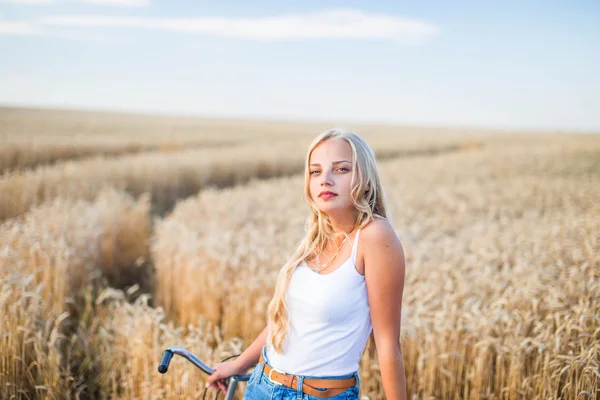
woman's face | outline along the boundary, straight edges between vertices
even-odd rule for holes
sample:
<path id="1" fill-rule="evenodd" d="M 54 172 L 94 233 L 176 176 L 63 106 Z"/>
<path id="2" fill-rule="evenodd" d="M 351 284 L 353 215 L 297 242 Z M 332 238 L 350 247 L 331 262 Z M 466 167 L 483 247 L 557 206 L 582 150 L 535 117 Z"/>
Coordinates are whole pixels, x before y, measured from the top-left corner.
<path id="1" fill-rule="evenodd" d="M 352 167 L 352 151 L 348 142 L 343 139 L 330 139 L 318 145 L 313 151 L 310 156 L 309 163 L 309 176 L 311 198 L 322 212 L 329 214 L 354 209 L 350 194 L 351 187 Z M 334 195 L 321 194 L 325 191 L 333 193 Z"/>

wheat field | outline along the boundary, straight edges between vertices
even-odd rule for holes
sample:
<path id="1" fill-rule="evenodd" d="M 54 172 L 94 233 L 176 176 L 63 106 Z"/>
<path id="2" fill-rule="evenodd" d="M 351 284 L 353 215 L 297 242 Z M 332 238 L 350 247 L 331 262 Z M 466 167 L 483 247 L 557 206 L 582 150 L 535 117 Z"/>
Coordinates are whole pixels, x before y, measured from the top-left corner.
<path id="1" fill-rule="evenodd" d="M 266 307 L 273 294 L 276 275 L 302 236 L 308 208 L 303 199 L 303 162 L 309 141 L 328 126 L 321 124 L 224 120 L 0 108 L 0 168 L 0 333 L 0 399 L 201 399 L 205 376 L 184 360 L 175 358 L 167 375 L 156 372 L 163 349 L 181 345 L 211 364 L 242 352 L 266 325 Z M 405 249 L 406 271 L 401 336 L 409 399 L 600 399 L 600 135 L 482 131 L 462 129 L 348 125 L 368 141 L 375 152 L 394 227 Z M 361 399 L 384 399 L 375 345 L 369 342 L 360 362 Z M 241 399 L 244 387 L 241 383 L 236 398 Z"/>

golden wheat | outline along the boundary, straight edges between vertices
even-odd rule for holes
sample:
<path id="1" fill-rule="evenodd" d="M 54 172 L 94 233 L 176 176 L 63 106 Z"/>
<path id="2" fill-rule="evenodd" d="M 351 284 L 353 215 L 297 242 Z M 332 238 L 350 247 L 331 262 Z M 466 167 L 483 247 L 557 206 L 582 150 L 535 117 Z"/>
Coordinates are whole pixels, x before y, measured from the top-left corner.
<path id="1" fill-rule="evenodd" d="M 240 339 L 223 340 L 219 328 L 206 321 L 201 317 L 188 329 L 177 328 L 166 316 L 161 308 L 153 308 L 148 305 L 148 297 L 144 294 L 132 302 L 124 292 L 107 289 L 96 301 L 96 314 L 102 334 L 91 335 L 92 345 L 99 355 L 99 363 L 101 367 L 100 384 L 103 389 L 102 398 L 110 398 L 117 393 L 120 398 L 133 399 L 137 398 L 156 399 L 163 398 L 198 399 L 204 390 L 206 376 L 182 358 L 175 356 L 171 362 L 169 370 L 164 376 L 155 371 L 163 352 L 167 347 L 176 345 L 186 348 L 211 365 L 243 351 L 242 343 Z M 236 393 L 236 399 L 242 399 L 244 384 L 242 383 Z"/>
<path id="2" fill-rule="evenodd" d="M 154 151 L 167 153 L 198 148 L 218 147 L 245 143 L 268 142 L 301 138 L 308 140 L 318 132 L 327 129 L 331 125 L 323 123 L 269 122 L 254 120 L 239 120 L 174 116 L 133 115 L 116 113 L 29 109 L 0 107 L 0 139 L 4 145 L 0 149 L 0 171 L 24 169 L 64 161 L 96 156 L 116 156 L 132 153 Z M 441 137 L 479 138 L 483 132 L 441 128 L 377 126 L 355 126 L 360 132 L 376 132 L 378 136 L 387 136 L 391 139 L 400 136 L 410 141 L 417 136 L 421 139 L 430 138 L 433 132 L 438 142 Z M 475 140 L 467 143 L 477 146 L 479 142 Z"/>
<path id="3" fill-rule="evenodd" d="M 172 345 L 185 346 L 212 364 L 229 355 L 240 353 L 265 326 L 266 306 L 271 297 L 277 271 L 300 240 L 308 207 L 302 197 L 302 162 L 309 138 L 307 126 L 275 125 L 245 121 L 226 140 L 254 132 L 257 138 L 253 144 L 236 144 L 227 149 L 154 152 L 110 158 L 99 157 L 7 174 L 0 180 L 0 215 L 7 219 L 0 227 L 0 332 L 0 397 L 31 398 L 196 398 L 202 393 L 204 377 L 184 360 L 174 359 L 169 373 L 160 376 L 155 369 L 163 349 Z M 410 398 L 461 399 L 574 399 L 599 394 L 600 325 L 599 178 L 600 143 L 593 137 L 549 135 L 501 135 L 446 131 L 448 136 L 435 136 L 436 129 L 420 136 L 400 135 L 393 128 L 369 127 L 366 131 L 386 133 L 366 137 L 378 154 L 380 171 L 390 202 L 391 220 L 404 246 L 407 264 L 401 338 Z M 67 138 L 69 131 L 85 131 L 101 151 L 103 139 L 117 133 L 125 138 L 114 141 L 113 154 L 127 150 L 126 137 L 145 130 L 154 132 L 148 140 L 130 137 L 132 143 L 154 146 L 168 126 L 178 126 L 181 142 L 196 140 L 197 119 L 161 119 L 83 114 L 70 120 L 62 113 L 13 117 L 11 141 L 18 129 L 45 124 Z M 362 395 L 373 400 L 384 397 L 377 360 L 365 352 L 361 361 Z M 166 219 L 156 218 L 152 234 L 150 202 L 163 209 L 202 188 L 201 192 L 180 202 Z M 236 122 L 214 122 L 214 132 L 231 132 Z M 287 128 L 295 134 L 274 144 L 270 141 Z M 109 187 L 121 188 L 142 197 L 136 200 Z M 126 288 L 135 283 L 127 292 L 106 288 L 107 284 Z M 86 155 L 83 144 L 71 154 Z M 153 298 L 139 292 L 151 289 Z M 218 140 L 220 134 L 200 140 Z"/>
<path id="4" fill-rule="evenodd" d="M 94 204 L 79 200 L 70 201 L 59 198 L 31 210 L 23 217 L 7 221 L 0 226 L 0 284 L 2 288 L 0 299 L 0 330 L 3 334 L 0 344 L 0 398 L 36 394 L 41 397 L 69 397 L 77 391 L 86 360 L 74 353 L 92 351 L 76 333 L 78 317 L 85 318 L 83 305 L 103 276 L 113 274 L 112 270 L 102 268 L 117 265 L 124 267 L 132 260 L 147 256 L 148 234 L 139 234 L 140 230 L 149 229 L 149 203 L 147 197 L 135 201 L 128 196 L 109 190 L 100 193 Z M 132 243 L 132 239 L 139 239 L 140 243 L 123 250 L 123 244 Z"/>
<path id="5" fill-rule="evenodd" d="M 301 171 L 304 155 L 297 149 L 308 146 L 305 138 L 262 144 L 266 149 L 256 152 L 258 143 L 215 149 L 199 149 L 180 151 L 172 153 L 153 152 L 110 158 L 100 156 L 85 160 L 64 162 L 49 166 L 43 166 L 31 171 L 18 171 L 0 176 L 0 220 L 21 215 L 32 206 L 57 197 L 89 200 L 94 198 L 101 189 L 108 186 L 127 191 L 136 196 L 146 192 L 151 194 L 154 210 L 160 213 L 168 210 L 176 200 L 194 194 L 203 187 L 212 186 L 220 187 L 243 183 L 253 178 L 264 178 L 294 174 Z M 404 141 L 401 146 L 395 146 L 386 139 L 379 139 L 374 147 L 380 157 L 387 158 L 405 154 L 433 154 L 439 152 L 460 150 L 460 144 L 448 139 L 436 144 L 426 141 L 422 143 Z"/>
<path id="6" fill-rule="evenodd" d="M 600 208 L 592 199 L 600 197 L 600 188 L 592 179 L 597 173 L 598 143 L 580 144 L 561 141 L 526 148 L 510 144 L 467 153 L 449 153 L 434 157 L 392 160 L 380 163 L 384 184 L 389 192 L 392 214 L 407 255 L 408 267 L 403 326 L 403 344 L 410 390 L 421 398 L 485 398 L 491 389 L 494 396 L 510 398 L 547 398 L 555 395 L 574 399 L 581 390 L 593 392 L 599 388 L 594 368 L 598 355 L 598 300 L 600 296 L 597 249 Z M 152 250 L 158 276 L 157 299 L 175 320 L 185 325 L 202 315 L 221 326 L 225 337 L 242 337 L 247 344 L 265 325 L 265 305 L 272 294 L 275 274 L 300 238 L 306 207 L 301 196 L 302 177 L 257 182 L 221 191 L 206 191 L 178 205 L 168 219 L 158 222 Z M 382 396 L 376 361 L 363 354 L 363 393 L 375 399 Z M 565 321 L 583 332 L 575 338 L 554 321 Z M 569 352 L 578 363 L 560 361 L 559 355 Z M 571 372 L 569 376 L 552 377 L 568 365 Z"/>
<path id="7" fill-rule="evenodd" d="M 92 112 L 24 109 L 0 107 L 0 135 L 3 145 L 0 151 L 0 171 L 29 168 L 41 165 L 99 155 L 112 156 L 148 151 L 172 152 L 201 147 L 216 147 L 257 140 L 270 139 L 275 140 L 314 132 L 326 128 L 313 124 L 267 123 L 260 121 L 238 121 L 212 118 L 172 117 Z"/>

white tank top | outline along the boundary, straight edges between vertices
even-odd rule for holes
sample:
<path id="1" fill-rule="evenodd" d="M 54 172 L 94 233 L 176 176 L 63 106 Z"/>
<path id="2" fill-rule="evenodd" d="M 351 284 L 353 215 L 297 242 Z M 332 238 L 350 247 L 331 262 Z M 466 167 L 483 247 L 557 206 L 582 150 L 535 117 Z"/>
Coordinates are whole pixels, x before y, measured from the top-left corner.
<path id="1" fill-rule="evenodd" d="M 289 374 L 317 376 L 332 376 L 350 374 L 358 370 L 361 356 L 372 329 L 365 279 L 356 269 L 356 256 L 360 228 L 355 237 L 351 257 L 333 272 L 321 275 L 311 269 L 304 261 L 295 269 L 286 294 L 290 323 L 286 340 L 283 345 L 284 354 L 279 354 L 267 345 L 267 358 L 271 366 Z"/>

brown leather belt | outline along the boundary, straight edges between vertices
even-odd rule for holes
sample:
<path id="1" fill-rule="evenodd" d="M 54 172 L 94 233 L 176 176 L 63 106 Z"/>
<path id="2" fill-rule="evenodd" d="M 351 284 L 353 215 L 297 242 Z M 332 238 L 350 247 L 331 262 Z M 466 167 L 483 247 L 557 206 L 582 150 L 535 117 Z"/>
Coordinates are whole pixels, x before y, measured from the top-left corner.
<path id="1" fill-rule="evenodd" d="M 302 392 L 320 398 L 327 398 L 335 396 L 343 392 L 356 385 L 356 377 L 353 376 L 349 378 L 339 379 L 325 379 L 305 378 L 303 381 Z M 297 375 L 287 374 L 270 367 L 264 360 L 262 354 L 261 354 L 259 362 L 264 364 L 264 373 L 273 383 L 283 385 L 294 390 L 298 390 L 298 380 Z M 315 388 L 324 388 L 327 390 L 318 390 Z"/>

